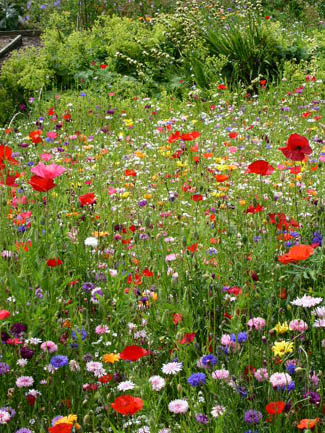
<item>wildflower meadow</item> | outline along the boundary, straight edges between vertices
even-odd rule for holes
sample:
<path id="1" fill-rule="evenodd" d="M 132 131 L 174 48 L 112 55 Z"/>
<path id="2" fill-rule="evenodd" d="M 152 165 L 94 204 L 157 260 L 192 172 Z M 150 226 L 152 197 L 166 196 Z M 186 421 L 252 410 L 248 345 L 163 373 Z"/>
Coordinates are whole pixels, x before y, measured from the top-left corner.
<path id="1" fill-rule="evenodd" d="M 325 328 L 325 211 L 324 28 L 321 8 L 291 9 L 279 2 L 256 2 L 226 1 L 150 2 L 115 3 L 73 10 L 73 2 L 22 3 L 27 21 L 42 26 L 41 46 L 13 52 L 0 69 L 0 108 L 4 106 L 0 131 L 0 388 L 0 433 L 265 433 L 322 432 L 325 428 L 324 372 Z M 221 52 L 229 41 L 242 41 L 241 60 Z M 300 40 L 295 47 L 287 45 L 286 33 Z M 261 36 L 264 46 L 276 51 L 266 53 L 256 39 Z M 279 46 L 267 41 L 272 33 Z M 52 16 L 57 29 L 45 21 Z"/>

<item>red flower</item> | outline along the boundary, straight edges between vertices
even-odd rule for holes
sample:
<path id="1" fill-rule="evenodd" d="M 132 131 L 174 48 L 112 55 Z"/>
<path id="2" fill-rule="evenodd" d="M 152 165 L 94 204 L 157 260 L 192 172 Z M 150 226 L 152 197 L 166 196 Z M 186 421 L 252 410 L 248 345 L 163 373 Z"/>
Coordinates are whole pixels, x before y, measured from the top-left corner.
<path id="1" fill-rule="evenodd" d="M 133 345 L 135 346 L 127 346 L 120 354 L 120 359 L 127 361 L 136 361 L 141 358 L 148 355 L 148 351 L 139 346 Z"/>
<path id="2" fill-rule="evenodd" d="M 40 177 L 40 176 L 35 175 L 33 176 L 32 176 L 29 182 L 33 189 L 39 192 L 46 192 L 55 187 L 56 185 L 53 181 L 53 179 L 48 179 Z"/>
<path id="3" fill-rule="evenodd" d="M 299 228 L 299 223 L 292 219 L 290 220 L 288 220 L 285 214 L 281 213 L 277 213 L 275 214 L 269 214 L 271 224 L 276 224 L 277 222 L 277 228 L 280 230 L 284 229 L 287 230 L 291 226 L 295 228 Z"/>
<path id="4" fill-rule="evenodd" d="M 225 90 L 228 88 L 223 84 L 222 84 L 218 86 L 218 89 L 221 90 Z"/>
<path id="5" fill-rule="evenodd" d="M 0 320 L 4 320 L 10 317 L 10 312 L 7 310 L 0 310 Z"/>
<path id="6" fill-rule="evenodd" d="M 215 177 L 216 181 L 221 183 L 229 179 L 229 176 L 227 175 L 216 175 Z"/>
<path id="7" fill-rule="evenodd" d="M 198 247 L 198 243 L 196 243 L 192 245 L 188 247 L 187 246 L 187 250 L 192 253 L 196 252 Z"/>
<path id="8" fill-rule="evenodd" d="M 251 204 L 245 212 L 247 214 L 255 214 L 263 211 L 264 209 L 261 205 L 257 204 L 255 208 L 253 205 L 252 206 Z"/>
<path id="9" fill-rule="evenodd" d="M 80 196 L 79 195 L 79 199 L 81 206 L 90 205 L 94 204 L 96 200 L 94 193 L 87 193 L 87 194 Z"/>
<path id="10" fill-rule="evenodd" d="M 182 322 L 183 318 L 183 315 L 182 315 L 178 313 L 174 313 L 172 316 L 172 320 L 175 326 L 179 323 Z"/>
<path id="11" fill-rule="evenodd" d="M 110 382 L 112 379 L 112 375 L 108 374 L 107 374 L 103 376 L 98 379 L 99 381 L 100 382 L 104 384 Z"/>
<path id="12" fill-rule="evenodd" d="M 314 419 L 304 419 L 300 420 L 299 424 L 297 426 L 298 429 L 303 430 L 308 429 L 312 430 L 320 420 L 320 418 L 316 418 Z"/>
<path id="13" fill-rule="evenodd" d="M 261 160 L 257 160 L 249 165 L 246 171 L 246 175 L 248 173 L 252 173 L 257 174 L 262 176 L 269 175 L 273 173 L 274 169 L 267 161 Z"/>
<path id="14" fill-rule="evenodd" d="M 307 138 L 298 134 L 291 134 L 288 140 L 287 146 L 283 148 L 279 148 L 282 152 L 286 158 L 295 161 L 302 161 L 306 155 L 310 155 L 312 153 L 312 149 L 309 145 Z"/>
<path id="15" fill-rule="evenodd" d="M 182 134 L 180 137 L 181 140 L 186 141 L 192 141 L 199 137 L 200 137 L 200 133 L 196 131 L 194 131 L 194 132 L 186 134 Z"/>
<path id="16" fill-rule="evenodd" d="M 143 405 L 143 402 L 140 398 L 136 398 L 132 396 L 128 395 L 124 395 L 115 399 L 114 403 L 111 404 L 111 407 L 117 412 L 123 415 L 133 415 L 142 409 Z"/>
<path id="17" fill-rule="evenodd" d="M 278 256 L 278 261 L 283 264 L 285 264 L 294 263 L 299 261 L 303 261 L 309 258 L 314 253 L 314 249 L 312 246 L 308 245 L 296 245 L 291 248 L 290 249 L 288 253 L 281 256 Z"/>
<path id="18" fill-rule="evenodd" d="M 198 202 L 203 200 L 203 196 L 199 194 L 195 194 L 191 197 L 194 202 Z"/>
<path id="19" fill-rule="evenodd" d="M 132 170 L 125 170 L 125 176 L 129 176 L 136 177 L 137 175 L 136 171 Z"/>
<path id="20" fill-rule="evenodd" d="M 47 266 L 50 267 L 54 267 L 62 265 L 64 263 L 58 258 L 56 259 L 49 259 L 47 262 Z"/>
<path id="21" fill-rule="evenodd" d="M 265 80 L 260 80 L 260 84 L 261 86 L 265 86 L 267 81 Z"/>
<path id="22" fill-rule="evenodd" d="M 291 167 L 290 169 L 290 173 L 293 174 L 299 174 L 301 171 L 301 167 L 297 166 L 298 167 Z"/>
<path id="23" fill-rule="evenodd" d="M 73 426 L 73 424 L 61 423 L 62 424 L 58 424 L 53 427 L 51 427 L 48 429 L 49 433 L 71 433 Z"/>
<path id="24" fill-rule="evenodd" d="M 179 342 L 178 343 L 182 345 L 183 345 L 187 344 L 192 343 L 196 335 L 195 333 L 186 333 L 182 339 L 177 341 Z"/>
<path id="25" fill-rule="evenodd" d="M 267 413 L 271 415 L 271 416 L 276 415 L 278 415 L 282 413 L 285 407 L 285 402 L 281 401 L 276 401 L 278 402 L 270 402 L 270 403 L 266 405 L 266 409 Z"/>
<path id="26" fill-rule="evenodd" d="M 142 273 L 143 276 L 147 277 L 151 277 L 153 276 L 153 272 L 151 271 L 147 268 L 145 268 Z"/>
<path id="27" fill-rule="evenodd" d="M 236 138 L 238 135 L 238 133 L 234 132 L 230 132 L 229 134 L 229 138 L 232 139 L 236 139 Z"/>
<path id="28" fill-rule="evenodd" d="M 51 116 L 55 115 L 54 114 L 54 107 L 51 107 L 48 111 L 48 115 Z"/>
<path id="29" fill-rule="evenodd" d="M 37 144 L 41 143 L 42 141 L 41 137 L 42 133 L 42 130 L 35 130 L 30 133 L 29 136 L 32 140 L 32 143 Z"/>
<path id="30" fill-rule="evenodd" d="M 173 143 L 180 139 L 180 133 L 178 130 L 175 134 L 171 134 L 169 138 L 168 137 L 168 142 L 171 143 Z"/>
<path id="31" fill-rule="evenodd" d="M 18 161 L 13 158 L 12 157 L 12 151 L 9 147 L 4 145 L 0 145 L 0 170 L 3 170 L 5 167 L 4 161 L 8 161 L 9 163 L 13 165 L 17 165 L 19 164 Z"/>
<path id="32" fill-rule="evenodd" d="M 104 70 L 109 66 L 105 64 L 101 64 L 100 67 L 100 69 Z"/>
<path id="33" fill-rule="evenodd" d="M 265 19 L 268 20 L 270 19 L 270 16 L 265 16 Z"/>

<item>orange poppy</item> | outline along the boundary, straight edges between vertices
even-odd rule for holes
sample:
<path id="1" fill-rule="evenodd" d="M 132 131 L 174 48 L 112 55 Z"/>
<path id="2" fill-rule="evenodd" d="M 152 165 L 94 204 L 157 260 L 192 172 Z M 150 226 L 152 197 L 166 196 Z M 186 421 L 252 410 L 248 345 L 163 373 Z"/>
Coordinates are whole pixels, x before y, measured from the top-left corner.
<path id="1" fill-rule="evenodd" d="M 308 429 L 313 429 L 319 421 L 321 419 L 317 418 L 314 418 L 316 419 L 302 419 L 299 423 L 297 427 L 297 428 L 301 430 Z"/>
<path id="2" fill-rule="evenodd" d="M 308 259 L 314 253 L 314 249 L 312 246 L 308 245 L 298 245 L 291 247 L 288 253 L 278 257 L 279 262 L 283 264 L 294 263 L 298 261 L 302 261 Z"/>
<path id="3" fill-rule="evenodd" d="M 229 179 L 229 176 L 225 175 L 216 175 L 215 178 L 217 182 L 221 182 L 220 183 L 225 181 Z"/>
<path id="4" fill-rule="evenodd" d="M 141 410 L 143 406 L 143 401 L 139 398 L 135 398 L 132 396 L 128 395 L 124 395 L 115 399 L 114 403 L 111 404 L 111 407 L 117 412 L 123 415 L 133 415 L 137 412 Z"/>

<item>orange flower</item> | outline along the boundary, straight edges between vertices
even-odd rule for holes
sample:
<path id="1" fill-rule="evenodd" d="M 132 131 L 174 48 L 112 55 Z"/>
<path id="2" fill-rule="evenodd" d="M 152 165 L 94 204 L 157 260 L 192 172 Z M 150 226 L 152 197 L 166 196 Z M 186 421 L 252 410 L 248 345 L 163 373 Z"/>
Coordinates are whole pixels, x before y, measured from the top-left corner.
<path id="1" fill-rule="evenodd" d="M 319 422 L 320 418 L 317 418 L 313 419 L 302 419 L 298 425 L 297 428 L 301 430 L 308 429 L 313 429 L 316 425 Z"/>
<path id="2" fill-rule="evenodd" d="M 288 253 L 278 257 L 279 262 L 283 264 L 294 263 L 298 261 L 302 261 L 307 259 L 312 255 L 313 255 L 314 251 L 313 247 L 309 245 L 297 245 L 289 249 Z"/>

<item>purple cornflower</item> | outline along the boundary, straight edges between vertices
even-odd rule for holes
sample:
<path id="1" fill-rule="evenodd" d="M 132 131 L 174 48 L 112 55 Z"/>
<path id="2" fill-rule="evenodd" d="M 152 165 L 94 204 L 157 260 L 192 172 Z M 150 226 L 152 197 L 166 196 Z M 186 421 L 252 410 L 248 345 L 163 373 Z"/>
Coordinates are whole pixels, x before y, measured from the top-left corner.
<path id="1" fill-rule="evenodd" d="M 245 412 L 244 417 L 244 421 L 249 424 L 256 424 L 260 421 L 262 420 L 263 416 L 261 412 L 254 410 L 249 410 Z"/>
<path id="2" fill-rule="evenodd" d="M 196 387 L 202 385 L 204 385 L 206 382 L 206 375 L 203 373 L 194 373 L 189 377 L 187 381 L 191 386 Z"/>
<path id="3" fill-rule="evenodd" d="M 90 282 L 87 282 L 82 285 L 82 288 L 85 292 L 89 292 L 95 288 L 95 285 L 94 284 Z"/>
<path id="4" fill-rule="evenodd" d="M 247 341 L 247 336 L 246 332 L 241 332 L 237 335 L 237 339 L 238 343 L 243 343 Z"/>
<path id="5" fill-rule="evenodd" d="M 60 368 L 66 366 L 68 363 L 68 359 L 66 356 L 58 355 L 51 358 L 50 363 L 53 367 L 58 368 Z"/>
<path id="6" fill-rule="evenodd" d="M 20 428 L 20 429 L 15 432 L 18 433 L 32 433 L 32 431 L 30 429 L 26 428 Z"/>
<path id="7" fill-rule="evenodd" d="M 201 361 L 204 366 L 212 366 L 217 364 L 218 360 L 216 356 L 211 354 L 212 355 L 207 355 L 203 356 Z"/>
<path id="8" fill-rule="evenodd" d="M 195 418 L 197 422 L 203 425 L 205 425 L 209 423 L 209 419 L 207 415 L 199 413 L 199 414 L 196 415 Z"/>
<path id="9" fill-rule="evenodd" d="M 0 376 L 1 376 L 10 372 L 10 366 L 6 363 L 0 362 Z"/>

